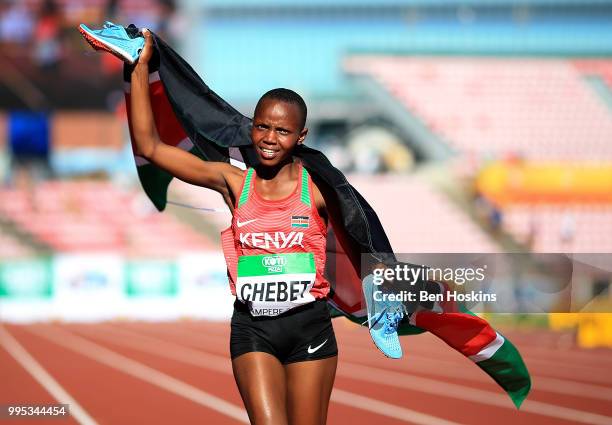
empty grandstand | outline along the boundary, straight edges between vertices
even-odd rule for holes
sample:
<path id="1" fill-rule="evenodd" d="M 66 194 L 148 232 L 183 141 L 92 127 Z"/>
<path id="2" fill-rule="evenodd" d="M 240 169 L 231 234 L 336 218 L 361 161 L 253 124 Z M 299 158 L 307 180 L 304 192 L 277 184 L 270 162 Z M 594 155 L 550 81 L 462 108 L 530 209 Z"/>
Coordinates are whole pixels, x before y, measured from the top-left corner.
<path id="1" fill-rule="evenodd" d="M 442 144 L 452 147 L 457 162 L 474 160 L 483 166 L 497 160 L 508 160 L 521 163 L 520 170 L 557 160 L 558 168 L 541 166 L 530 181 L 538 185 L 539 194 L 534 193 L 534 187 L 524 183 L 522 189 L 526 196 L 502 206 L 499 197 L 489 199 L 503 209 L 504 228 L 530 249 L 542 252 L 582 251 L 607 252 L 612 249 L 612 242 L 599 236 L 610 221 L 609 209 L 591 203 L 608 203 L 605 175 L 588 174 L 580 179 L 580 171 L 568 175 L 570 169 L 589 169 L 595 166 L 606 167 L 612 159 L 612 111 L 604 96 L 588 83 L 586 76 L 595 76 L 607 82 L 612 61 L 574 61 L 569 59 L 400 57 L 396 56 L 354 56 L 345 61 L 346 72 L 368 79 L 368 91 L 377 90 L 390 99 L 381 103 L 389 108 L 401 105 L 406 113 L 426 129 L 413 143 L 425 145 Z M 569 226 L 569 216 L 580 223 L 579 237 L 568 242 L 563 234 Z M 592 197 L 593 187 L 601 187 L 604 192 Z M 519 178 L 519 171 L 514 170 L 507 178 Z M 555 205 L 544 207 L 539 205 L 549 203 L 553 200 Z M 556 197 L 548 196 L 546 192 L 557 193 Z M 577 201 L 584 205 L 571 205 Z"/>
<path id="2" fill-rule="evenodd" d="M 412 114 L 416 116 L 438 137 L 452 146 L 459 155 L 476 153 L 483 157 L 514 156 L 531 160 L 554 159 L 572 160 L 612 158 L 612 116 L 610 108 L 586 82 L 570 60 L 561 60 L 486 58 L 354 57 L 345 61 L 347 72 L 368 75 L 384 90 L 399 101 Z"/>
<path id="3" fill-rule="evenodd" d="M 213 250 L 213 245 L 203 236 L 195 232 L 190 227 L 178 221 L 170 215 L 158 214 L 141 194 L 132 190 L 123 191 L 106 182 L 48 182 L 37 186 L 33 193 L 12 189 L 0 190 L 0 212 L 4 225 L 26 233 L 56 252 L 65 253 L 109 252 L 119 253 L 131 257 L 162 258 L 172 258 L 185 251 L 192 252 Z"/>

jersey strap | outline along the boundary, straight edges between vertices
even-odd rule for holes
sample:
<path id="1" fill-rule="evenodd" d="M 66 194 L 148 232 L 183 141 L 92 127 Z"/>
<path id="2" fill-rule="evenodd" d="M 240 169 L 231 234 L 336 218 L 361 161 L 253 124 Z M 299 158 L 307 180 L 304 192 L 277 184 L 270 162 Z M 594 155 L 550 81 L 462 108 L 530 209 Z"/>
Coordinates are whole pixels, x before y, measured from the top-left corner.
<path id="1" fill-rule="evenodd" d="M 304 204 L 309 207 L 311 206 L 310 196 L 309 179 L 309 175 L 306 169 L 302 165 L 301 169 L 300 188 L 300 201 Z M 245 179 L 243 183 L 242 191 L 239 200 L 238 205 L 239 207 L 246 203 L 249 197 L 250 193 L 251 183 L 254 173 L 254 168 L 249 168 L 246 175 Z"/>
<path id="2" fill-rule="evenodd" d="M 308 181 L 308 173 L 305 167 L 302 166 L 301 187 L 301 192 L 300 199 L 305 205 L 309 207 L 311 206 L 310 197 L 310 193 Z"/>
<path id="3" fill-rule="evenodd" d="M 253 177 L 254 170 L 253 168 L 249 168 L 246 175 L 243 185 L 242 191 L 240 196 L 238 205 L 239 207 L 243 205 L 248 200 L 249 196 L 250 189 L 252 177 Z"/>

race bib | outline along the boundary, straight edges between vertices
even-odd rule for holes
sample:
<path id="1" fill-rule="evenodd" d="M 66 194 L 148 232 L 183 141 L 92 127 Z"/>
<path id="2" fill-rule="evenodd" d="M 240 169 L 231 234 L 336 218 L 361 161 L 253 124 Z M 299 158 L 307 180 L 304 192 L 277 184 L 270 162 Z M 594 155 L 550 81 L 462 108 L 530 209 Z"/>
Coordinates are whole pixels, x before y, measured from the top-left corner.
<path id="1" fill-rule="evenodd" d="M 237 270 L 236 294 L 239 300 L 248 303 L 252 316 L 276 316 L 292 308 L 311 302 L 315 300 L 310 291 L 314 284 L 316 277 L 316 269 L 313 253 L 292 253 L 288 254 L 239 256 Z"/>

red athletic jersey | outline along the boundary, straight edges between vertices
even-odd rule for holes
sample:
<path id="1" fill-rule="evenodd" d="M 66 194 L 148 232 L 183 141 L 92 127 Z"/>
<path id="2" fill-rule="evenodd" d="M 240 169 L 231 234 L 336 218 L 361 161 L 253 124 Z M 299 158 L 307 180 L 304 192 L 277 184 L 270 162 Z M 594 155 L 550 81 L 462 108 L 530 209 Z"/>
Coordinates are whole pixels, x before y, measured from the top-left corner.
<path id="1" fill-rule="evenodd" d="M 329 293 L 330 283 L 324 278 L 326 241 L 327 229 L 316 208 L 313 195 L 313 183 L 305 168 L 300 165 L 300 178 L 296 187 L 290 195 L 281 200 L 265 200 L 255 190 L 255 170 L 251 168 L 245 171 L 241 193 L 236 205 L 231 225 L 221 233 L 223 249 L 227 265 L 231 294 L 236 295 L 235 283 L 237 278 L 237 262 L 239 256 L 248 255 L 297 253 L 313 253 L 316 267 L 316 280 L 310 292 L 315 298 L 323 298 Z"/>

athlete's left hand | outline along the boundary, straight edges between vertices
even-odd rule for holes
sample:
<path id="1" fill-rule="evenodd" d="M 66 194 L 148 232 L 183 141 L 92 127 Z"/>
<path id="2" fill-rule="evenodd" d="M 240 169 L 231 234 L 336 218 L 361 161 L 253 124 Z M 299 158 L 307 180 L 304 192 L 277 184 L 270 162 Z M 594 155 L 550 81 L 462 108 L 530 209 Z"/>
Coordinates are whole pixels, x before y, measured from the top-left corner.
<path id="1" fill-rule="evenodd" d="M 150 31 L 146 28 L 143 28 L 141 31 L 145 39 L 145 44 L 143 49 L 139 56 L 138 61 L 139 64 L 147 64 L 151 58 L 153 53 L 153 38 Z"/>

